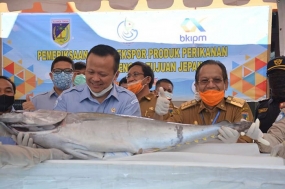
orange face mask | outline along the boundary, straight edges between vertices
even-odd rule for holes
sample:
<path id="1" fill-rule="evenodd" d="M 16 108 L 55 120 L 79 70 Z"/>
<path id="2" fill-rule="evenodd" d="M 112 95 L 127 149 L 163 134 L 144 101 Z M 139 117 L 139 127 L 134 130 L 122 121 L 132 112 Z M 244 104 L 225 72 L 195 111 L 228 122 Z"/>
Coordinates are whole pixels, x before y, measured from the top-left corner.
<path id="1" fill-rule="evenodd" d="M 201 99 L 204 103 L 210 106 L 214 106 L 218 104 L 224 97 L 224 90 L 220 91 L 216 90 L 208 90 L 204 92 L 199 92 Z"/>
<path id="2" fill-rule="evenodd" d="M 137 81 L 130 83 L 127 85 L 127 89 L 131 91 L 135 94 L 137 94 L 143 89 L 145 85 L 142 85 L 142 80 L 138 80 L 140 81 Z"/>

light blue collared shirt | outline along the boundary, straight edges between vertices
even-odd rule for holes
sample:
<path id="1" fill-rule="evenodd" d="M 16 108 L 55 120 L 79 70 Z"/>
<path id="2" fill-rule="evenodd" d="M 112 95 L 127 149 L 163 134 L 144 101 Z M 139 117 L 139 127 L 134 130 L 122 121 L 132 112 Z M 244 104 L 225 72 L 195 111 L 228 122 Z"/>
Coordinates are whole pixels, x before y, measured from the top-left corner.
<path id="1" fill-rule="evenodd" d="M 54 110 L 66 111 L 67 112 L 92 112 L 112 114 L 116 114 L 129 115 L 141 117 L 141 113 L 140 108 L 137 97 L 136 98 L 135 94 L 122 87 L 113 84 L 113 88 L 112 88 L 110 93 L 104 101 L 100 103 L 92 97 L 89 89 L 87 84 L 80 85 L 76 86 L 64 91 L 58 98 Z"/>
<path id="2" fill-rule="evenodd" d="M 56 101 L 58 97 L 57 93 L 56 93 L 53 88 L 51 91 L 39 94 L 31 98 L 31 102 L 33 103 L 36 110 L 41 109 L 49 110 L 53 110 Z"/>
<path id="3" fill-rule="evenodd" d="M 16 142 L 11 138 L 13 137 L 7 136 L 1 136 L 0 134 L 0 143 L 2 143 L 4 145 L 16 145 Z M 13 106 L 12 107 L 12 108 L 10 112 L 15 112 L 15 110 Z"/>

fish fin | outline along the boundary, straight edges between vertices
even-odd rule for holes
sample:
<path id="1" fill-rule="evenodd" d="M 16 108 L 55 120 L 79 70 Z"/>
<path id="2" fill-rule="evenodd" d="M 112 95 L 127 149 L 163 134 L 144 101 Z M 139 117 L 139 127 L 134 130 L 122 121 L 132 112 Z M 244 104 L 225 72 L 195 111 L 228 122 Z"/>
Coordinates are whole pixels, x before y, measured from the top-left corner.
<path id="1" fill-rule="evenodd" d="M 190 142 L 186 142 L 187 143 L 184 143 L 188 145 L 192 143 Z"/>
<path id="2" fill-rule="evenodd" d="M 198 140 L 194 140 L 195 143 L 198 143 L 200 141 Z"/>
<path id="3" fill-rule="evenodd" d="M 207 141 L 207 137 L 203 137 L 205 138 L 202 138 L 202 140 Z"/>
<path id="4" fill-rule="evenodd" d="M 69 142 L 65 143 L 61 149 L 62 150 L 67 153 L 74 156 L 76 158 L 89 160 L 87 159 L 93 159 L 98 158 L 102 159 L 104 154 L 102 152 L 101 154 L 98 152 L 93 152 L 87 149 L 86 147 L 79 144 Z"/>
<path id="5" fill-rule="evenodd" d="M 104 155 L 104 153 L 100 152 L 95 152 L 84 150 L 79 149 L 75 149 L 76 152 L 83 154 L 89 157 L 88 159 L 93 159 L 97 158 L 102 159 Z"/>
<path id="6" fill-rule="evenodd" d="M 96 152 L 92 152 L 84 150 L 78 149 L 67 149 L 63 150 L 63 151 L 69 154 L 74 156 L 75 158 L 87 160 L 92 159 L 97 159 L 95 158 L 102 159 L 104 155 L 104 153 Z"/>
<path id="7" fill-rule="evenodd" d="M 211 135 L 210 137 L 212 138 L 216 138 L 215 135 Z"/>

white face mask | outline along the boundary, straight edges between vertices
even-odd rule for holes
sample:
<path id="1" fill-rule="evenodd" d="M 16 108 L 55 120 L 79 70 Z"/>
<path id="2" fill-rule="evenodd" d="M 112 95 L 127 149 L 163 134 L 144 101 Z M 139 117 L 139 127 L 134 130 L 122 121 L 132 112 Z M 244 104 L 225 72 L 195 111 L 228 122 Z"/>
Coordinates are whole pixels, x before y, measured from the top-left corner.
<path id="1" fill-rule="evenodd" d="M 109 86 L 100 92 L 98 93 L 93 92 L 88 85 L 87 85 L 91 93 L 96 97 L 101 97 L 113 88 L 113 84 L 111 83 Z"/>
<path id="2" fill-rule="evenodd" d="M 96 97 L 101 97 L 113 88 L 113 82 L 111 82 L 111 83 L 108 87 L 104 89 L 100 92 L 99 93 L 93 92 L 89 86 L 87 85 L 91 93 Z M 114 79 L 116 75 L 116 73 L 113 79 L 114 82 Z"/>
<path id="3" fill-rule="evenodd" d="M 173 94 L 167 91 L 164 91 L 164 93 L 167 99 L 171 100 L 173 96 Z M 158 91 L 158 93 L 159 93 L 159 92 Z M 160 97 L 160 94 L 159 95 Z"/>

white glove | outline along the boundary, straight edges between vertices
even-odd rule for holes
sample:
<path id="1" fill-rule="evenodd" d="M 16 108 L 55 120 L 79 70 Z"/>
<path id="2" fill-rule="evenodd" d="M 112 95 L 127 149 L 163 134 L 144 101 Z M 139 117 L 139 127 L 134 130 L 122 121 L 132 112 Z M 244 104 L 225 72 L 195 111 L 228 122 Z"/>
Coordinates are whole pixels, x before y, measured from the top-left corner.
<path id="1" fill-rule="evenodd" d="M 257 120 L 253 123 L 252 124 L 246 133 L 246 137 L 247 136 L 253 139 L 254 140 L 256 140 L 265 145 L 268 146 L 271 144 L 266 140 L 261 137 L 263 137 L 263 133 L 262 132 L 259 128 L 260 123 L 259 119 L 255 119 Z"/>
<path id="2" fill-rule="evenodd" d="M 170 102 L 166 97 L 166 96 L 162 87 L 160 87 L 159 90 L 159 98 L 158 96 L 155 109 L 155 113 L 162 116 L 163 115 L 167 114 L 169 110 L 169 106 Z"/>
<path id="3" fill-rule="evenodd" d="M 223 126 L 219 129 L 219 133 L 218 138 L 224 142 L 225 143 L 236 143 L 240 135 L 239 132 L 229 127 L 225 127 Z"/>
<path id="4" fill-rule="evenodd" d="M 68 154 L 66 154 L 60 150 L 52 148 L 50 149 L 49 149 L 51 153 L 51 160 L 67 160 L 73 158 L 73 156 Z"/>
<path id="5" fill-rule="evenodd" d="M 272 146 L 271 152 L 271 156 L 277 156 L 281 157 L 285 159 L 285 142 L 281 143 L 273 147 Z"/>
<path id="6" fill-rule="evenodd" d="M 29 147 L 36 148 L 36 144 L 34 144 L 32 137 L 31 139 L 28 133 L 19 132 L 19 135 L 18 133 L 17 137 L 14 135 L 12 135 L 12 139 L 20 146 L 25 146 Z"/>

